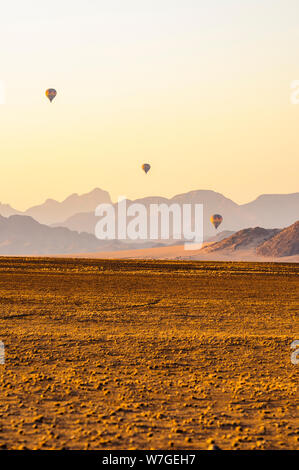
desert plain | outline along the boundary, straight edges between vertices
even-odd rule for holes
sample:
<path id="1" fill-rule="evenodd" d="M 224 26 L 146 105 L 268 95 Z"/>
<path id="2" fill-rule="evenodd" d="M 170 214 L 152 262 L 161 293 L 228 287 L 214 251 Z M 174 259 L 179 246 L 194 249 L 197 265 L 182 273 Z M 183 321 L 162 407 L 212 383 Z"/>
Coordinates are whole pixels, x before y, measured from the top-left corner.
<path id="1" fill-rule="evenodd" d="M 291 343 L 299 337 L 299 264 L 228 262 L 30 258 L 0 258 L 0 338 L 5 348 L 5 363 L 0 365 L 0 449 L 208 449 L 214 444 L 223 449 L 299 449 L 298 379 L 299 366 L 291 363 Z"/>

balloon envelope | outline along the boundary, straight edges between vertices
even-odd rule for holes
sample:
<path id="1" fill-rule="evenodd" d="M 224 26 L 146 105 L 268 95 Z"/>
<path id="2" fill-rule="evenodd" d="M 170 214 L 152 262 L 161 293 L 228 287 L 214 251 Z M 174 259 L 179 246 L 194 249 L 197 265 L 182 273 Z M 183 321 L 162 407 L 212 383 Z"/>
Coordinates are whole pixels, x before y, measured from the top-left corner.
<path id="1" fill-rule="evenodd" d="M 149 171 L 151 167 L 150 164 L 146 163 L 145 162 L 142 166 L 142 169 L 146 172 L 144 173 L 148 173 L 148 171 Z"/>
<path id="2" fill-rule="evenodd" d="M 47 89 L 45 93 L 47 97 L 50 101 L 51 103 L 52 101 L 56 96 L 57 94 L 57 92 L 55 89 L 51 88 L 48 88 L 50 89 Z"/>
<path id="3" fill-rule="evenodd" d="M 223 219 L 223 217 L 219 214 L 215 214 L 211 216 L 210 220 L 213 225 L 214 225 L 215 229 L 217 229 L 220 224 L 222 223 Z"/>

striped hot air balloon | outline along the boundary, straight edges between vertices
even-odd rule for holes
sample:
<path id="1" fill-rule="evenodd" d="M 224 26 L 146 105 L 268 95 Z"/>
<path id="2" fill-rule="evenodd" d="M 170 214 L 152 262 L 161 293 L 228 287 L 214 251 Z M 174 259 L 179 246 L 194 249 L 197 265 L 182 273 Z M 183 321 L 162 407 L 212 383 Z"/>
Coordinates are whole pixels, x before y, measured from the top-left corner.
<path id="1" fill-rule="evenodd" d="M 214 225 L 215 229 L 217 229 L 220 224 L 222 223 L 223 219 L 223 217 L 219 214 L 215 214 L 211 216 L 210 220 L 213 225 Z"/>
<path id="2" fill-rule="evenodd" d="M 50 101 L 51 103 L 52 101 L 56 96 L 57 94 L 57 92 L 55 89 L 51 88 L 48 88 L 50 89 L 47 89 L 45 93 L 47 97 Z"/>
<path id="3" fill-rule="evenodd" d="M 146 163 L 145 162 L 142 166 L 143 171 L 147 174 L 151 167 L 150 164 Z"/>

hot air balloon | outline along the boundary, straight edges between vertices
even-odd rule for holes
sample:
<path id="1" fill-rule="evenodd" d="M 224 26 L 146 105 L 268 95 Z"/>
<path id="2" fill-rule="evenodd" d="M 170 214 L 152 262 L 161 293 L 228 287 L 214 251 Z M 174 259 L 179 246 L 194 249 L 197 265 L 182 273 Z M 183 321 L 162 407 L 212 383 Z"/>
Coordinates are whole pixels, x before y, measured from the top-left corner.
<path id="1" fill-rule="evenodd" d="M 210 220 L 213 225 L 214 225 L 215 229 L 219 228 L 218 227 L 222 222 L 223 221 L 223 217 L 222 216 L 218 214 L 215 214 L 211 216 Z"/>
<path id="2" fill-rule="evenodd" d="M 47 97 L 50 101 L 51 103 L 52 101 L 56 96 L 57 94 L 57 91 L 55 89 L 51 88 L 49 89 L 47 89 L 45 93 Z"/>
<path id="3" fill-rule="evenodd" d="M 146 163 L 145 162 L 142 166 L 142 168 L 146 174 L 147 174 L 151 167 L 150 164 Z"/>

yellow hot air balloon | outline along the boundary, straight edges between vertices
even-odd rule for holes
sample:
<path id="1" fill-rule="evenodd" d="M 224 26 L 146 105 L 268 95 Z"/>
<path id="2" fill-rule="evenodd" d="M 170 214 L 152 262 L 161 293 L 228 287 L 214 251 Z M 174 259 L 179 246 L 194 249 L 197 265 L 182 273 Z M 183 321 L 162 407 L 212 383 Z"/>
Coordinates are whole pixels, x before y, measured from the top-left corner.
<path id="1" fill-rule="evenodd" d="M 218 227 L 222 222 L 223 221 L 223 217 L 222 216 L 218 214 L 215 214 L 211 216 L 210 220 L 213 225 L 214 225 L 215 229 L 219 228 Z"/>
<path id="2" fill-rule="evenodd" d="M 52 101 L 56 96 L 57 94 L 57 92 L 55 89 L 51 88 L 48 88 L 50 89 L 47 89 L 45 93 L 47 97 L 50 101 L 51 103 Z"/>
<path id="3" fill-rule="evenodd" d="M 150 164 L 146 163 L 145 162 L 142 166 L 143 171 L 147 174 L 151 167 Z"/>

